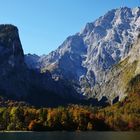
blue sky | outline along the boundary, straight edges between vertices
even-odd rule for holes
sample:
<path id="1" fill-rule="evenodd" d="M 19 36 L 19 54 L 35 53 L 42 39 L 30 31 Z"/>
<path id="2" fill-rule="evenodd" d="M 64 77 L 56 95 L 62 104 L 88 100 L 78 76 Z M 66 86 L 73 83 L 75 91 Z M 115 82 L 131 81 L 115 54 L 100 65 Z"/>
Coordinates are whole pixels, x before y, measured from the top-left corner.
<path id="1" fill-rule="evenodd" d="M 47 54 L 58 47 L 68 36 L 80 31 L 84 27 L 87 22 L 91 22 L 103 15 L 109 10 L 116 8 L 127 6 L 132 7 L 140 6 L 140 0 L 0 0 L 0 24 L 4 23 L 8 23 L 16 25 L 19 29 L 20 36 L 23 48 L 25 53 L 35 53 L 40 55 L 43 54 Z"/>

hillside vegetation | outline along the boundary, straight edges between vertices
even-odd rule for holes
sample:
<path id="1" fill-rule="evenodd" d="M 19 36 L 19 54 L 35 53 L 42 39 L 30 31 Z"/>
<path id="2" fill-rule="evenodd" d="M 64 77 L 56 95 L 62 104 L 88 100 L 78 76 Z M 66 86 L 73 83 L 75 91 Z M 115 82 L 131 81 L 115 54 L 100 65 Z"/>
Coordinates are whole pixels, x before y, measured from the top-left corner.
<path id="1" fill-rule="evenodd" d="M 134 78 L 130 83 L 132 86 L 131 90 L 133 91 L 121 102 L 119 102 L 111 106 L 104 108 L 91 107 L 74 105 L 69 105 L 68 107 L 48 108 L 37 108 L 28 106 L 24 104 L 24 107 L 19 104 L 18 105 L 13 103 L 10 107 L 1 107 L 0 110 L 0 130 L 18 130 L 39 131 L 43 131 L 66 130 L 71 131 L 80 130 L 84 131 L 88 130 L 101 131 L 106 131 L 110 130 L 121 131 L 119 130 L 128 131 L 136 130 L 139 131 L 140 129 L 140 97 L 139 86 L 140 82 L 139 77 Z M 132 83 L 136 80 L 138 83 L 136 84 Z"/>

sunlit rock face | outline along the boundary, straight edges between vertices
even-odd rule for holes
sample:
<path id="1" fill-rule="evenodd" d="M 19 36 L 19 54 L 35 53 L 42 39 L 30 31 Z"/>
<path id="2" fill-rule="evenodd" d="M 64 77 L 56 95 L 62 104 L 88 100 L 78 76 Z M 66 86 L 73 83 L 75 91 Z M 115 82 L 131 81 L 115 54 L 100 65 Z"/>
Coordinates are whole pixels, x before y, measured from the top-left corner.
<path id="1" fill-rule="evenodd" d="M 138 37 L 134 44 L 131 46 L 132 48 L 131 50 L 125 58 L 124 58 L 117 64 L 107 71 L 106 75 L 103 82 L 99 85 L 100 84 L 95 84 L 94 88 L 92 92 L 91 97 L 95 96 L 99 98 L 100 99 L 102 99 L 103 96 L 105 96 L 109 99 L 110 103 L 113 103 L 116 99 L 121 101 L 129 94 L 132 87 L 131 87 L 129 83 L 133 78 L 138 76 L 140 73 L 140 37 Z M 134 83 L 133 83 L 134 85 L 136 84 Z"/>
<path id="2" fill-rule="evenodd" d="M 38 69 L 44 72 L 47 70 L 51 71 L 52 75 L 55 77 L 62 77 L 79 85 L 76 88 L 78 92 L 89 97 L 93 96 L 100 99 L 102 98 L 94 93 L 93 95 L 94 85 L 101 85 L 106 79 L 106 74 L 111 68 L 125 57 L 127 56 L 131 49 L 131 44 L 133 44 L 137 37 L 140 29 L 140 7 L 132 8 L 122 7 L 124 8 L 114 9 L 106 13 L 106 14 L 95 21 L 90 23 L 87 23 L 84 29 L 80 32 L 74 35 L 69 37 L 54 51 L 49 54 L 38 57 L 33 56 L 34 58 L 33 60 L 32 55 L 25 56 L 25 61 L 30 69 Z M 108 98 L 114 98 L 111 96 Z"/>

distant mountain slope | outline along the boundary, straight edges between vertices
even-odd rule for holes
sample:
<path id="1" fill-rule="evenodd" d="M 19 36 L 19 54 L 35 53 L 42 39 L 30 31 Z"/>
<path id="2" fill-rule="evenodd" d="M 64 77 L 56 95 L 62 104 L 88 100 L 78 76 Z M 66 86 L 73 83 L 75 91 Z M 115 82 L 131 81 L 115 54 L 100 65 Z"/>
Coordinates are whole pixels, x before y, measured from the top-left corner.
<path id="1" fill-rule="evenodd" d="M 122 7 L 124 8 L 114 9 L 108 12 L 103 16 L 91 23 L 88 23 L 82 31 L 72 36 L 68 37 L 58 49 L 54 51 L 47 55 L 44 55 L 39 58 L 34 56 L 29 55 L 25 56 L 25 61 L 30 69 L 38 69 L 42 72 L 45 72 L 47 70 L 51 71 L 53 77 L 61 77 L 70 81 L 74 83 L 78 83 L 80 87 L 76 87 L 78 92 L 91 97 L 95 84 L 101 84 L 106 78 L 106 73 L 110 68 L 116 64 L 121 60 L 128 54 L 131 49 L 130 45 L 135 41 L 140 30 L 140 7 L 132 8 Z"/>
<path id="2" fill-rule="evenodd" d="M 138 76 L 140 73 L 140 36 L 139 36 L 137 41 L 136 41 L 127 57 L 125 58 L 117 64 L 106 73 L 106 77 L 105 78 L 103 82 L 102 80 L 102 84 L 96 84 L 92 92 L 91 97 L 95 97 L 99 99 L 100 99 L 104 96 L 105 96 L 109 99 L 111 103 L 118 102 L 116 101 L 121 100 L 129 93 L 133 93 L 132 86 L 134 87 L 134 85 L 138 83 L 137 78 L 134 82 L 134 78 Z M 132 84 L 131 82 L 133 79 L 133 83 Z M 130 86 L 130 82 L 131 84 Z"/>

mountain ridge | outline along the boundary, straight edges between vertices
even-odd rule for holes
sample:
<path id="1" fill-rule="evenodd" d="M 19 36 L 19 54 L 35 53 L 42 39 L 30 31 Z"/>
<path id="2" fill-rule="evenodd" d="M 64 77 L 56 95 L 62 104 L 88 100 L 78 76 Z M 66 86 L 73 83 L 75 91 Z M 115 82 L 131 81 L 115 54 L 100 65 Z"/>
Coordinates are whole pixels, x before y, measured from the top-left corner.
<path id="1" fill-rule="evenodd" d="M 89 98 L 91 93 L 94 88 L 95 84 L 102 84 L 102 81 L 104 81 L 106 75 L 106 71 L 108 71 L 112 66 L 116 64 L 125 57 L 126 57 L 131 49 L 130 45 L 131 46 L 137 38 L 140 28 L 139 21 L 140 23 L 140 7 L 132 8 L 123 7 L 123 8 L 114 9 L 109 11 L 103 16 L 91 23 L 87 23 L 84 29 L 80 32 L 74 35 L 67 38 L 56 50 L 45 56 L 38 58 L 36 65 L 32 65 L 32 67 L 30 67 L 30 60 L 28 56 L 25 56 L 25 61 L 29 67 L 34 69 L 38 68 L 41 72 L 45 72 L 47 70 L 51 71 L 53 77 L 61 77 L 79 84 L 80 88 L 76 87 L 77 91 L 81 94 L 81 93 Z"/>

